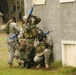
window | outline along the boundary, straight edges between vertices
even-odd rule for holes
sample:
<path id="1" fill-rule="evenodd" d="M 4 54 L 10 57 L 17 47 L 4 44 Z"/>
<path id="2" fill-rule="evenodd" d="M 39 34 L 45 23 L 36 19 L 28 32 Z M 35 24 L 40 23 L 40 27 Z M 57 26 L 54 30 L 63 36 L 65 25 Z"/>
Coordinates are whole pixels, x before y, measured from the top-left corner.
<path id="1" fill-rule="evenodd" d="M 35 5 L 38 5 L 45 4 L 45 0 L 33 0 L 33 5 L 35 2 Z"/>
<path id="2" fill-rule="evenodd" d="M 61 42 L 62 44 L 62 65 L 65 66 L 71 66 L 76 67 L 76 41 L 63 41 Z"/>
<path id="3" fill-rule="evenodd" d="M 74 2 L 76 0 L 60 0 L 60 3 L 70 2 Z"/>

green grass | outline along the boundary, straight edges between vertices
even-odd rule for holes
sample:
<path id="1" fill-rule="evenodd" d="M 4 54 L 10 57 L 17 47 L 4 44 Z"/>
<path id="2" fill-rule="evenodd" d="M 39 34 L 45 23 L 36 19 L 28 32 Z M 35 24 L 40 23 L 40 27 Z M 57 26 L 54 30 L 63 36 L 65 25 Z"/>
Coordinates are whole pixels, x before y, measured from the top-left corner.
<path id="1" fill-rule="evenodd" d="M 3 33 L 0 33 L 0 75 L 76 75 L 76 68 L 70 67 L 62 67 L 62 66 L 61 62 L 57 62 L 51 63 L 51 65 L 50 69 L 41 68 L 39 69 L 33 68 L 29 69 L 25 69 L 24 67 L 24 69 L 16 67 L 10 68 L 9 68 L 7 63 L 8 59 L 8 52 L 9 54 L 7 47 L 5 39 L 6 41 L 6 37 L 7 35 Z M 14 62 L 14 66 L 17 66 L 17 63 L 15 59 Z"/>

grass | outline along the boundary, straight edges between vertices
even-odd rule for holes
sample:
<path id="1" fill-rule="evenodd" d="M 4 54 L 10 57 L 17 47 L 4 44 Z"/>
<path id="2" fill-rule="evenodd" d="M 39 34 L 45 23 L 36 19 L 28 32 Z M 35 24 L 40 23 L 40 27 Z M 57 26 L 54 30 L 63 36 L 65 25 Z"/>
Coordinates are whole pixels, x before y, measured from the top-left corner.
<path id="1" fill-rule="evenodd" d="M 62 66 L 61 62 L 57 62 L 51 63 L 51 68 L 49 69 L 42 68 L 38 69 L 34 68 L 28 69 L 24 68 L 24 69 L 16 67 L 10 68 L 8 68 L 8 63 L 7 65 L 8 57 L 8 51 L 7 47 L 6 42 L 5 43 L 6 37 L 7 35 L 3 33 L 0 33 L 0 75 L 76 75 L 76 68 L 72 67 L 62 67 Z M 17 63 L 15 59 L 14 62 L 14 66 L 17 66 Z"/>

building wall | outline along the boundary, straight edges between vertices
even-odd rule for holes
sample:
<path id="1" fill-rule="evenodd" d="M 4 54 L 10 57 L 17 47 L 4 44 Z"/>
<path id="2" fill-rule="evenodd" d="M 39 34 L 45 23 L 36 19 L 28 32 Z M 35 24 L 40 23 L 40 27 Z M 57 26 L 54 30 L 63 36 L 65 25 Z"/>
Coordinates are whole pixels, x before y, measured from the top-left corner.
<path id="1" fill-rule="evenodd" d="M 50 33 L 51 38 L 52 36 L 53 44 L 53 49 L 54 59 L 57 61 L 61 60 L 62 57 L 61 52 L 62 50 L 61 45 L 61 41 L 66 40 L 75 41 L 76 39 L 76 32 L 75 34 L 76 30 L 76 1 L 74 2 L 69 3 L 65 3 L 61 4 L 59 0 L 46 0 L 46 4 L 42 5 L 39 5 L 35 6 L 33 14 L 38 16 L 41 17 L 42 20 L 41 23 L 40 22 L 38 26 L 44 31 L 51 30 L 52 30 L 54 31 Z M 25 13 L 27 16 L 32 5 L 32 0 L 25 0 L 25 7 L 26 11 L 25 9 Z"/>

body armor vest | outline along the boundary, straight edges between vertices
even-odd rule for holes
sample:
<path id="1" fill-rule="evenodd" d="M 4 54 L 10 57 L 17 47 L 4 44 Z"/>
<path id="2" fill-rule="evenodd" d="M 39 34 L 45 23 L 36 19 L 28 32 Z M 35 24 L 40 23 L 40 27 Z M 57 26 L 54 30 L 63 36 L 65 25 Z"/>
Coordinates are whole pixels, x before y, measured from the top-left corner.
<path id="1" fill-rule="evenodd" d="M 39 53 L 43 52 L 46 47 L 44 42 L 40 42 L 38 46 L 36 47 L 37 53 Z"/>
<path id="2" fill-rule="evenodd" d="M 31 27 L 28 31 L 27 29 L 24 33 L 24 35 L 26 39 L 31 38 L 33 38 L 37 36 L 37 32 L 36 34 L 37 30 L 37 28 L 38 27 L 35 26 Z"/>

